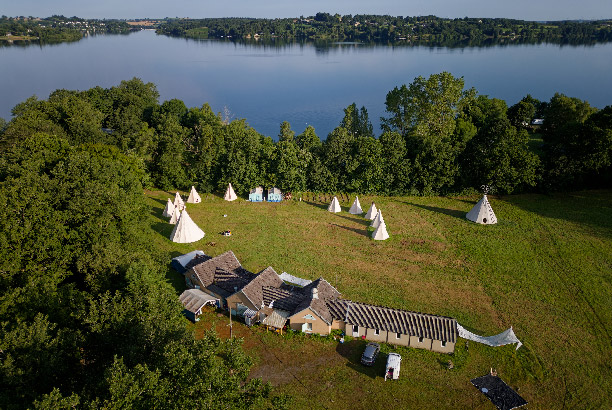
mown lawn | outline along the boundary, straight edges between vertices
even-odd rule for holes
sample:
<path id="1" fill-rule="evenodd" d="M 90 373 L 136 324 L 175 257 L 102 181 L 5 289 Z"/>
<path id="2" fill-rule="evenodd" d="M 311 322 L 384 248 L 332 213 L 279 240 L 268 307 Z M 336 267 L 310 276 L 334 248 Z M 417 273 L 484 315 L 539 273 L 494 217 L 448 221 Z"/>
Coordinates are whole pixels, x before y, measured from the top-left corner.
<path id="1" fill-rule="evenodd" d="M 478 226 L 463 218 L 479 197 L 359 197 L 365 211 L 373 199 L 382 210 L 391 239 L 375 243 L 367 235 L 368 221 L 348 213 L 349 202 L 341 203 L 344 212 L 335 215 L 326 211 L 326 205 L 313 200 L 276 203 L 225 202 L 219 197 L 204 193 L 201 204 L 188 204 L 188 213 L 207 235 L 196 244 L 175 244 L 167 240 L 172 228 L 160 214 L 170 192 L 146 192 L 152 207 L 151 242 L 160 250 L 162 260 L 199 248 L 212 257 L 231 249 L 246 268 L 256 273 L 268 266 L 308 279 L 325 278 L 350 300 L 455 317 L 462 325 L 480 335 L 494 335 L 512 326 L 524 345 L 516 352 L 512 346 L 494 348 L 460 340 L 453 356 L 413 349 L 384 346 L 382 352 L 399 351 L 404 358 L 399 382 L 383 381 L 384 353 L 373 368 L 363 368 L 358 361 L 365 342 L 354 340 L 341 345 L 334 341 L 297 335 L 281 336 L 259 328 L 233 327 L 237 335 L 245 338 L 245 347 L 256 361 L 251 375 L 272 382 L 278 392 L 293 395 L 292 408 L 399 408 L 495 408 L 468 382 L 493 368 L 530 403 L 529 409 L 608 408 L 612 394 L 612 191 L 597 191 L 566 194 L 489 197 L 499 221 L 495 226 Z M 222 336 L 228 336 L 227 318 L 210 311 L 194 328 L 198 333 L 213 326 Z M 167 277 L 179 291 L 184 287 L 181 276 L 169 269 Z M 233 232 L 230 238 L 219 234 L 228 228 Z M 447 361 L 452 360 L 454 368 L 449 370 Z"/>

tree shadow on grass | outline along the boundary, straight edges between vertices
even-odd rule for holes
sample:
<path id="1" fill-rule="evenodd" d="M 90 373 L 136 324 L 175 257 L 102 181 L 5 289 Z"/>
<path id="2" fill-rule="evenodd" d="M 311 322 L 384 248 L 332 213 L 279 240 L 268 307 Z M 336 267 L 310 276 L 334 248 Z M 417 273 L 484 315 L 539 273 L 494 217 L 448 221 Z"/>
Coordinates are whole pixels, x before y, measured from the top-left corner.
<path id="1" fill-rule="evenodd" d="M 165 277 L 167 280 L 173 287 L 178 294 L 182 293 L 186 287 L 185 282 L 184 275 L 175 270 L 171 265 L 171 260 L 174 258 L 182 255 L 179 251 L 174 251 L 170 253 L 168 262 L 166 266 Z"/>
<path id="2" fill-rule="evenodd" d="M 169 238 L 171 233 L 174 228 L 174 225 L 170 224 L 167 222 L 154 222 L 151 227 L 154 231 L 167 238 Z"/>
<path id="3" fill-rule="evenodd" d="M 340 214 L 341 215 L 337 215 L 340 217 L 367 227 L 370 225 L 371 221 L 367 219 L 355 216 L 348 216 Z"/>
<path id="4" fill-rule="evenodd" d="M 447 215 L 464 220 L 465 220 L 466 211 L 457 210 L 437 207 L 419 204 L 402 201 L 403 203 L 423 209 L 430 211 Z"/>
<path id="5" fill-rule="evenodd" d="M 612 190 L 595 190 L 589 191 L 562 193 L 556 193 L 547 195 L 539 194 L 530 194 L 505 197 L 503 201 L 521 209 L 546 218 L 558 219 L 596 228 L 605 236 L 612 237 L 612 196 Z"/>
<path id="6" fill-rule="evenodd" d="M 313 206 L 322 209 L 327 210 L 327 209 L 329 205 L 327 205 L 323 203 L 318 203 L 310 201 L 302 201 L 311 206 Z"/>
<path id="7" fill-rule="evenodd" d="M 348 227 L 346 226 L 333 223 L 329 225 L 350 231 L 354 232 L 358 234 L 367 236 L 368 234 L 367 229 L 360 229 Z"/>
<path id="8" fill-rule="evenodd" d="M 366 366 L 361 363 L 361 357 L 368 341 L 356 339 L 343 343 L 339 343 L 336 348 L 337 353 L 339 354 L 347 360 L 347 367 L 348 367 L 374 380 L 378 376 L 383 375 L 385 366 L 383 354 L 379 354 L 378 358 L 373 366 Z"/>

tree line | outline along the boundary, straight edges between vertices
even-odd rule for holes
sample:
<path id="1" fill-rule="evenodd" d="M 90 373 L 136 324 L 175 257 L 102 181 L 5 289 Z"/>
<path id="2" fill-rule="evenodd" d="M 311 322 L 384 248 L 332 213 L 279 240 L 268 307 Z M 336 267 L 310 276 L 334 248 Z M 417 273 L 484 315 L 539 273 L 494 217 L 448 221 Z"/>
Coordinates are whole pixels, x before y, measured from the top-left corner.
<path id="1" fill-rule="evenodd" d="M 248 380 L 251 359 L 244 352 L 238 339 L 222 340 L 211 331 L 196 340 L 193 328 L 187 325 L 176 292 L 164 278 L 169 260 L 145 240 L 150 223 L 150 211 L 145 202 L 143 185 L 148 179 L 143 157 L 163 148 L 164 132 L 173 130 L 172 122 L 160 121 L 159 130 L 145 127 L 146 112 L 156 106 L 154 88 L 134 79 L 110 90 L 92 89 L 83 94 L 57 91 L 46 101 L 28 100 L 15 108 L 15 117 L 3 131 L 0 161 L 0 385 L 0 408 L 8 410 L 29 408 L 43 410 L 117 408 L 150 409 L 224 408 L 229 409 L 286 409 L 287 397 L 272 395 L 271 387 L 257 379 Z M 107 133 L 100 128 L 102 124 L 115 126 L 122 133 Z"/>
<path id="2" fill-rule="evenodd" d="M 0 37 L 6 37 L 7 39 L 18 38 L 22 40 L 31 41 L 35 40 L 41 43 L 53 43 L 69 41 L 79 41 L 86 33 L 97 34 L 107 33 L 108 34 L 124 34 L 129 33 L 132 29 L 125 21 L 115 20 L 83 19 L 76 17 L 65 17 L 60 15 L 56 15 L 46 18 L 22 17 L 8 17 L 4 15 L 0 17 Z"/>
<path id="3" fill-rule="evenodd" d="M 612 25 L 610 20 L 580 22 L 574 21 L 538 22 L 499 18 L 460 18 L 452 19 L 429 16 L 411 17 L 380 15 L 333 15 L 321 12 L 309 17 L 268 19 L 260 18 L 217 18 L 195 19 L 166 19 L 157 29 L 158 33 L 174 36 L 194 38 L 226 38 L 239 40 L 258 38 L 270 39 L 274 38 L 296 40 L 318 40 L 407 43 L 439 45 L 475 45 L 501 42 L 528 43 L 545 42 L 579 44 L 612 41 Z"/>
<path id="4" fill-rule="evenodd" d="M 185 189 L 194 184 L 202 192 L 220 192 L 231 182 L 239 195 L 256 186 L 275 186 L 289 192 L 349 192 L 391 195 L 423 195 L 458 193 L 488 185 L 497 193 L 504 194 L 607 186 L 610 181 L 612 106 L 598 111 L 587 102 L 557 93 L 546 103 L 528 96 L 509 108 L 503 100 L 477 94 L 475 89 L 465 89 L 463 79 L 444 72 L 426 78 L 418 77 L 410 84 L 394 88 L 386 96 L 386 117 L 381 118 L 382 134 L 375 136 L 366 107 L 347 106 L 341 123 L 322 141 L 311 125 L 297 135 L 288 122 L 281 122 L 277 139 L 261 135 L 243 119 L 229 121 L 206 104 L 199 108 L 189 108 L 177 98 L 158 104 L 159 95 L 154 84 L 133 79 L 107 89 L 97 87 L 84 91 L 56 90 L 45 101 L 32 97 L 13 108 L 13 119 L 3 128 L 1 140 L 3 148 L 38 132 L 66 139 L 71 145 L 102 144 L 113 146 L 132 159 L 142 185 L 166 189 Z M 530 124 L 534 118 L 544 118 L 544 124 L 535 128 Z"/>

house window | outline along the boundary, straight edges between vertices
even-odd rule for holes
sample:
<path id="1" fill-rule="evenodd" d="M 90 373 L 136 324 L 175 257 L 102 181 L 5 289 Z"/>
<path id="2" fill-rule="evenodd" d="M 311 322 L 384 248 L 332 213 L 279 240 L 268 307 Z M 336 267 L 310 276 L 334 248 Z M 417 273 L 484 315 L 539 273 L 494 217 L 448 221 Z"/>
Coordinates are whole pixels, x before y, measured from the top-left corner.
<path id="1" fill-rule="evenodd" d="M 400 339 L 401 337 L 400 333 L 396 333 L 396 339 Z"/>
<path id="2" fill-rule="evenodd" d="M 419 343 L 423 343 L 424 337 L 422 336 L 420 337 L 419 337 L 418 341 Z"/>
<path id="3" fill-rule="evenodd" d="M 302 331 L 305 332 L 312 332 L 312 323 L 304 323 L 302 326 Z"/>
<path id="4" fill-rule="evenodd" d="M 446 341 L 442 341 L 441 343 L 442 347 L 446 347 L 446 343 L 448 343 Z"/>
<path id="5" fill-rule="evenodd" d="M 357 325 L 353 325 L 352 329 L 353 331 L 353 336 L 358 335 L 359 331 L 359 326 Z"/>
<path id="6" fill-rule="evenodd" d="M 377 329 L 374 330 L 374 335 L 379 335 L 380 333 L 381 332 Z"/>

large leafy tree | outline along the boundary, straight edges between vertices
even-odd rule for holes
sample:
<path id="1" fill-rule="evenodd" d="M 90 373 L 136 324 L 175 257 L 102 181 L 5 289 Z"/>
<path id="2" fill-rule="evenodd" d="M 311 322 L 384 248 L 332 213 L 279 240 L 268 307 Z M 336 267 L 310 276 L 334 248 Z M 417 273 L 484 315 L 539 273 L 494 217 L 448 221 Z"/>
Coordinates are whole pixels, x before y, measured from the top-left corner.
<path id="1" fill-rule="evenodd" d="M 454 138 L 457 119 L 463 108 L 472 101 L 475 93 L 474 89 L 464 90 L 464 82 L 462 78 L 456 78 L 447 72 L 432 75 L 427 79 L 418 76 L 409 86 L 404 85 L 389 92 L 386 101 L 386 109 L 390 116 L 381 120 L 383 130 L 398 132 L 405 138 L 408 156 L 413 165 L 412 187 L 420 192 L 426 193 L 439 192 L 453 187 L 458 173 L 457 156 L 457 144 Z"/>
<path id="2" fill-rule="evenodd" d="M 298 146 L 294 138 L 294 132 L 292 131 L 288 122 L 283 122 L 280 128 L 279 141 L 276 146 L 275 174 L 276 178 L 276 183 L 282 191 L 295 192 L 306 191 L 307 176 L 306 172 L 311 158 L 310 152 L 302 149 Z"/>
<path id="3" fill-rule="evenodd" d="M 522 188 L 532 187 L 536 185 L 539 162 L 539 158 L 528 149 L 528 137 L 525 130 L 519 130 L 510 124 L 509 120 L 504 117 L 496 117 L 487 122 L 469 142 L 463 158 L 464 163 L 463 169 L 467 184 L 475 188 L 485 184 L 492 186 L 496 192 L 504 194 L 512 193 Z"/>

